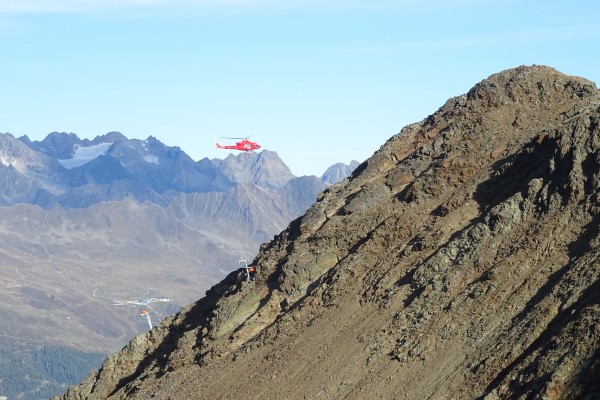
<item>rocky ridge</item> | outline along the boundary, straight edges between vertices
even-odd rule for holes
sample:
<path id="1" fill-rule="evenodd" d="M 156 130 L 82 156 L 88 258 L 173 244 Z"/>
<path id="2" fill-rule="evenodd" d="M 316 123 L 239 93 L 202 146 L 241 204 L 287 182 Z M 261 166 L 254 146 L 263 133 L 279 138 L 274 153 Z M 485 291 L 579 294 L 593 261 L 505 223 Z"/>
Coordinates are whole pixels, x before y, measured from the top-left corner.
<path id="1" fill-rule="evenodd" d="M 489 77 L 463 95 L 451 99 L 425 120 L 405 127 L 355 170 L 350 178 L 326 190 L 314 205 L 273 240 L 262 247 L 254 262 L 258 274 L 248 283 L 241 272 L 233 272 L 196 302 L 110 356 L 99 371 L 63 395 L 63 399 L 231 398 L 276 399 L 363 398 L 400 399 L 597 398 L 600 394 L 600 279 L 599 251 L 600 213 L 600 93 L 593 82 L 561 73 L 547 66 L 515 67 Z"/>

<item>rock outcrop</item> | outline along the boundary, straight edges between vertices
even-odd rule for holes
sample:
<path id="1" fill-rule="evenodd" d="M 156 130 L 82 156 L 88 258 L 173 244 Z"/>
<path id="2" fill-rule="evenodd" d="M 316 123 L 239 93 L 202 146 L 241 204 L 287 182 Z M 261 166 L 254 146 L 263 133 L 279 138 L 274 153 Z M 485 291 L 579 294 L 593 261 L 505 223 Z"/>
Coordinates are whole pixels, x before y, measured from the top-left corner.
<path id="1" fill-rule="evenodd" d="M 407 126 L 354 171 L 350 178 L 327 189 L 305 215 L 263 247 L 253 264 L 258 273 L 246 282 L 243 271 L 233 272 L 198 301 L 109 357 L 101 369 L 61 398 L 66 399 L 230 399 L 242 397 L 252 399 L 399 399 L 600 398 L 600 93 L 593 82 L 565 75 L 543 65 L 506 70 L 478 83 L 467 94 L 453 98 L 423 121 Z"/>

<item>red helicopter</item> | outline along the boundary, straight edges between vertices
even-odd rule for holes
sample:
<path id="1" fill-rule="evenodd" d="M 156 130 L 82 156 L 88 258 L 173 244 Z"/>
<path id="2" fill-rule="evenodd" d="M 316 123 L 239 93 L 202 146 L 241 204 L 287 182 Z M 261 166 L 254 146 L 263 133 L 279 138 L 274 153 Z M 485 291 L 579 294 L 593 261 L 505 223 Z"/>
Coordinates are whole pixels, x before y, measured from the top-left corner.
<path id="1" fill-rule="evenodd" d="M 244 138 L 224 138 L 227 139 L 242 139 L 234 145 L 227 145 L 223 146 L 216 142 L 216 147 L 222 149 L 227 149 L 244 151 L 246 152 L 262 148 L 258 143 L 248 140 L 248 137 Z"/>

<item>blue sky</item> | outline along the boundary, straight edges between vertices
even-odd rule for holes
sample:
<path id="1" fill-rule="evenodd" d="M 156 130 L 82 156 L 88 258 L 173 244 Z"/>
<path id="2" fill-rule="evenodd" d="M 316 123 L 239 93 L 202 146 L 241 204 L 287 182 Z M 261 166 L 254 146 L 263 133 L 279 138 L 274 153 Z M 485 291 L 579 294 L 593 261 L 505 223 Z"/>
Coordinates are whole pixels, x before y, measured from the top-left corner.
<path id="1" fill-rule="evenodd" d="M 279 0 L 0 0 L 0 132 L 41 140 L 51 131 L 72 132 L 85 139 L 117 130 L 130 138 L 145 139 L 152 134 L 168 146 L 179 146 L 193 158 L 224 158 L 230 153 L 215 148 L 214 141 L 222 136 L 251 136 L 266 149 L 276 151 L 295 175 L 320 175 L 334 162 L 363 161 L 403 127 L 429 116 L 449 98 L 465 93 L 476 83 L 494 73 L 521 65 L 541 64 L 600 83 L 600 2 L 588 0 L 558 1 L 386 0 Z"/>

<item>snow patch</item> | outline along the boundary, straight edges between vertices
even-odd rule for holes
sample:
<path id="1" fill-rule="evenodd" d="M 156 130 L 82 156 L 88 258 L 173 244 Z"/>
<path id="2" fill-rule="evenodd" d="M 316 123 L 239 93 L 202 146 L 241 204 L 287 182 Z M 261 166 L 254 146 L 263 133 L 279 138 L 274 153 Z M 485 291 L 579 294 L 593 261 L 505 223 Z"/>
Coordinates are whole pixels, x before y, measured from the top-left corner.
<path id="1" fill-rule="evenodd" d="M 22 160 L 22 159 L 15 157 L 8 156 L 8 158 L 4 158 L 4 156 L 0 157 L 0 165 L 4 166 L 5 167 L 11 167 L 22 173 L 24 173 L 27 169 L 27 159 Z"/>
<path id="2" fill-rule="evenodd" d="M 93 160 L 102 155 L 106 154 L 109 148 L 113 143 L 102 143 L 86 147 L 76 147 L 75 152 L 72 158 L 68 159 L 58 160 L 65 168 L 70 169 L 83 165 Z"/>
<path id="3" fill-rule="evenodd" d="M 144 160 L 149 163 L 159 164 L 159 158 L 155 155 L 147 155 L 143 157 Z"/>

